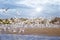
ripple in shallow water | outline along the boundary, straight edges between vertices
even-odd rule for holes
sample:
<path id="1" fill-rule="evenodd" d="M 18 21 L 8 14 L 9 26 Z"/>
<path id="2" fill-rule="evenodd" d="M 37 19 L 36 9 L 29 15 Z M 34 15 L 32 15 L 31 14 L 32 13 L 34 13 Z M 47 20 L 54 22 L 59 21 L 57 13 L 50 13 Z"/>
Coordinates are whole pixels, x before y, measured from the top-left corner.
<path id="1" fill-rule="evenodd" d="M 8 34 L 0 34 L 0 40 L 60 40 L 60 37 L 58 36 L 44 36 L 32 35 L 20 35 Z"/>

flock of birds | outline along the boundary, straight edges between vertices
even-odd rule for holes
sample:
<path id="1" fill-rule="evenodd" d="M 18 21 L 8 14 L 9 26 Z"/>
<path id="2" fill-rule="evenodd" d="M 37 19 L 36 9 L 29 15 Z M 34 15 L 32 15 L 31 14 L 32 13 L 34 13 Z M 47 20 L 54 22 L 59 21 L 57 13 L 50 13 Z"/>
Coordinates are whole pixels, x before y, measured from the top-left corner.
<path id="1" fill-rule="evenodd" d="M 60 25 L 56 25 L 56 24 L 49 23 L 50 20 L 47 20 L 42 18 L 41 19 L 26 19 L 26 20 L 23 20 L 23 17 L 22 20 L 18 18 L 12 20 L 14 20 L 14 22 L 12 22 L 11 24 L 0 24 L 0 33 L 3 30 L 4 32 L 8 30 L 9 32 L 16 32 L 19 31 L 20 34 L 21 32 L 24 33 L 24 30 L 25 28 L 59 28 L 60 27 Z M 23 20 L 23 21 L 22 20 Z"/>
<path id="2" fill-rule="evenodd" d="M 60 25 L 51 24 L 51 23 L 49 23 L 51 20 L 47 20 L 43 18 L 40 18 L 40 19 L 35 19 L 35 20 L 34 19 L 30 19 L 23 21 L 18 18 L 15 19 L 12 19 L 16 21 L 11 23 L 11 24 L 0 24 L 0 33 L 3 30 L 3 31 L 7 31 L 8 30 L 8 31 L 16 32 L 17 31 L 17 28 L 21 28 L 19 29 L 19 32 L 24 32 L 24 28 L 57 28 L 60 27 Z M 1 9 L 0 12 L 2 12 L 2 10 L 3 10 L 3 12 L 7 12 L 8 9 Z M 15 23 L 16 22 L 16 23 Z"/>

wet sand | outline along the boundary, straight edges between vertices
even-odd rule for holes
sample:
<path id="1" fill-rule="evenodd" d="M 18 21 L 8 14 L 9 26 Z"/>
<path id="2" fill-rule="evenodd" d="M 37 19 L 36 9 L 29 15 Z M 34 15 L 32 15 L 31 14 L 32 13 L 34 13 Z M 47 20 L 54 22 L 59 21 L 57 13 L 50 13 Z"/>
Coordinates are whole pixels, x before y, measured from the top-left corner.
<path id="1" fill-rule="evenodd" d="M 48 36 L 60 36 L 60 28 L 17 28 L 17 29 L 15 29 L 16 31 L 14 32 L 13 31 L 10 31 L 7 29 L 7 31 L 4 31 L 3 30 L 0 33 L 2 33 L 2 34 L 21 34 L 21 35 L 48 35 Z M 20 29 L 23 29 L 23 31 L 20 31 Z M 20 31 L 20 32 L 19 31 Z"/>
<path id="2" fill-rule="evenodd" d="M 29 28 L 26 28 L 25 31 L 24 35 L 25 34 L 29 34 L 40 35 L 44 35 L 55 36 L 60 36 L 60 28 L 31 28 L 33 29 Z"/>

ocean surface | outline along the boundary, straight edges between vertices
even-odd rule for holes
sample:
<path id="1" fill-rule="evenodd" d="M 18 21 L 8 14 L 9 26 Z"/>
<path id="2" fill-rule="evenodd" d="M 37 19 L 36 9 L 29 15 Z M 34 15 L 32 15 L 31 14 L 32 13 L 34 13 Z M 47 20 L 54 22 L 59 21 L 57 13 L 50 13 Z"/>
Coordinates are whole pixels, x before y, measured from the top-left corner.
<path id="1" fill-rule="evenodd" d="M 0 40 L 60 40 L 60 36 L 48 36 L 36 35 L 23 35 L 11 34 L 0 34 Z"/>

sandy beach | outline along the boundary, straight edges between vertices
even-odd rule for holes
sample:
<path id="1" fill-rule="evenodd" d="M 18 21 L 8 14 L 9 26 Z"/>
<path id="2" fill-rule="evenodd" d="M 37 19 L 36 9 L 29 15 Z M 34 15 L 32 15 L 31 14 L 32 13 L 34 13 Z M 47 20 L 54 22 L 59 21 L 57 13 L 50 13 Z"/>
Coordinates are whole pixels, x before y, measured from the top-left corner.
<path id="1" fill-rule="evenodd" d="M 8 30 L 8 29 L 6 29 L 7 31 L 3 31 L 3 30 L 0 33 L 2 33 L 2 34 L 20 34 L 20 35 L 48 35 L 48 36 L 60 36 L 60 28 L 17 28 L 17 29 L 15 29 L 16 31 L 13 32 L 13 30 L 11 31 Z M 20 31 L 20 29 L 22 29 L 23 31 Z M 20 31 L 20 32 L 19 31 Z"/>
<path id="2" fill-rule="evenodd" d="M 39 35 L 48 35 L 51 36 L 49 35 L 54 36 L 60 36 L 60 28 L 31 28 L 33 29 L 29 28 L 27 28 L 26 27 L 25 32 L 24 34 L 28 34 Z"/>

